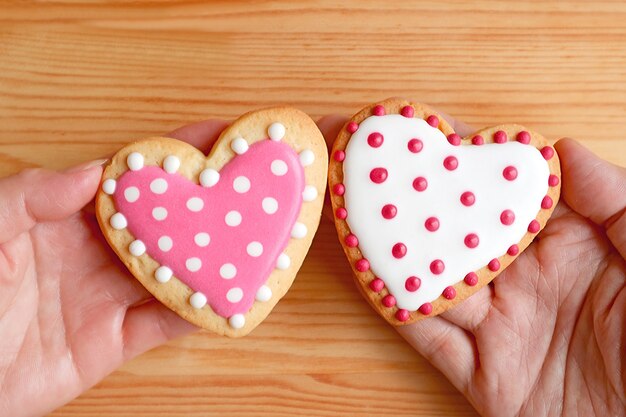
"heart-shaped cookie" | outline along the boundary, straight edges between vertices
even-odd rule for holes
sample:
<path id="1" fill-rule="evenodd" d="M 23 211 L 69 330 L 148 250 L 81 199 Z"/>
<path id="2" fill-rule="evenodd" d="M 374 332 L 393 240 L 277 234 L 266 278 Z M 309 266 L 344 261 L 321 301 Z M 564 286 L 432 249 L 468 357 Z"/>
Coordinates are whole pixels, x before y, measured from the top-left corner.
<path id="1" fill-rule="evenodd" d="M 247 334 L 263 320 L 289 288 L 307 252 L 319 222 L 326 181 L 327 158 L 324 140 L 316 125 L 306 114 L 292 108 L 272 108 L 245 114 L 224 130 L 208 157 L 191 145 L 170 138 L 151 138 L 127 145 L 116 154 L 104 171 L 102 185 L 96 201 L 97 214 L 101 228 L 109 244 L 132 273 L 156 298 L 190 322 L 217 333 L 235 337 Z"/>
<path id="2" fill-rule="evenodd" d="M 557 154 L 544 137 L 517 125 L 504 125 L 487 128 L 465 138 L 458 136 L 446 121 L 426 106 L 399 99 L 390 99 L 363 109 L 345 125 L 334 144 L 329 169 L 329 185 L 339 238 L 353 269 L 359 289 L 370 303 L 386 320 L 395 325 L 405 324 L 443 312 L 471 295 L 498 275 L 526 248 L 545 225 L 556 205 L 560 191 L 560 168 Z"/>

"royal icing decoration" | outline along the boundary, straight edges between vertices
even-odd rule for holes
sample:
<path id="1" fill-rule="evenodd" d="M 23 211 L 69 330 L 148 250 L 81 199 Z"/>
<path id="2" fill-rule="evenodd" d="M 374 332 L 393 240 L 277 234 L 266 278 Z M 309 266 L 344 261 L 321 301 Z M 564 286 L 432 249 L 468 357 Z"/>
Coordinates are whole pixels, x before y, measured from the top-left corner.
<path id="1" fill-rule="evenodd" d="M 200 309 L 208 305 L 217 314 L 227 319 L 232 328 L 239 329 L 245 325 L 245 316 L 255 301 L 266 302 L 272 298 L 272 289 L 265 284 L 273 269 L 286 270 L 291 266 L 291 258 L 284 252 L 290 239 L 302 239 L 309 233 L 305 224 L 296 221 L 303 205 L 318 198 L 317 188 L 305 184 L 304 167 L 312 164 L 315 158 L 312 151 L 304 150 L 299 154 L 281 140 L 285 135 L 285 125 L 274 123 L 268 127 L 268 139 L 249 144 L 244 138 L 238 137 L 231 141 L 230 147 L 237 155 L 219 171 L 209 168 L 202 170 L 194 183 L 180 174 L 181 160 L 175 155 L 165 156 L 161 166 L 144 166 L 144 156 L 134 151 L 127 156 L 128 171 L 115 180 L 109 179 L 103 182 L 103 191 L 113 196 L 117 212 L 108 219 L 112 227 L 117 230 L 127 229 L 134 238 L 127 250 L 134 256 L 148 255 L 161 264 L 154 273 L 154 279 L 165 286 L 174 276 L 194 290 L 188 301 L 193 308 Z"/>
<path id="2" fill-rule="evenodd" d="M 438 129 L 439 119 L 432 115 L 424 119 L 414 117 L 412 106 L 402 108 L 400 114 L 387 114 L 381 106 L 375 106 L 370 117 L 357 124 L 351 121 L 346 128 L 351 135 L 345 151 L 337 150 L 333 156 L 336 162 L 343 162 L 343 183 L 331 190 L 344 198 L 344 206 L 336 209 L 336 217 L 347 222 L 350 233 L 345 239 L 346 247 L 358 247 L 363 256 L 354 263 L 358 272 L 371 271 L 376 277 L 368 286 L 373 292 L 380 292 L 385 286 L 390 293 L 380 300 L 385 307 L 397 307 L 396 320 L 406 321 L 413 310 L 429 315 L 433 309 L 432 302 L 440 296 L 450 300 L 456 297 L 454 285 L 462 281 L 471 286 L 478 284 L 478 276 L 473 272 L 485 266 L 494 273 L 502 266 L 497 258 L 507 253 L 515 256 L 519 250 L 517 244 L 527 232 L 536 233 L 541 227 L 536 217 L 541 208 L 552 208 L 552 199 L 546 196 L 549 187 L 558 184 L 558 177 L 551 175 L 547 162 L 555 153 L 550 147 L 539 150 L 530 145 L 529 132 L 521 132 L 514 138 L 508 138 L 504 131 L 494 133 L 494 144 L 485 144 L 482 136 L 474 136 L 471 141 L 475 146 L 461 146 L 461 137 L 453 133 L 447 137 Z"/>

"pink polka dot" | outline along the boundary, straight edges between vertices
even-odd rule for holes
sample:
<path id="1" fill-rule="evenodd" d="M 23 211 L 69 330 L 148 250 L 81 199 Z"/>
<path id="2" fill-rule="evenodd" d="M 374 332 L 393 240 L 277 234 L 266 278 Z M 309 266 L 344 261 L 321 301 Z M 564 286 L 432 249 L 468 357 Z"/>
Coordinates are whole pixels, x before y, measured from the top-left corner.
<path id="1" fill-rule="evenodd" d="M 477 247 L 479 243 L 479 237 L 475 233 L 471 233 L 465 236 L 464 242 L 467 247 L 472 249 Z"/>
<path id="2" fill-rule="evenodd" d="M 461 203 L 465 206 L 472 206 L 475 202 L 475 196 L 472 192 L 468 191 L 461 194 L 460 199 Z"/>
<path id="3" fill-rule="evenodd" d="M 549 146 L 545 146 L 540 151 L 545 160 L 550 160 L 554 155 L 554 150 L 553 148 Z"/>
<path id="4" fill-rule="evenodd" d="M 423 143 L 420 139 L 414 138 L 410 140 L 409 139 L 407 146 L 409 151 L 413 153 L 419 153 L 423 148 Z"/>
<path id="5" fill-rule="evenodd" d="M 558 176 L 552 174 L 552 175 L 549 176 L 548 182 L 549 186 L 553 187 L 558 185 L 560 181 Z"/>
<path id="6" fill-rule="evenodd" d="M 392 249 L 392 255 L 397 259 L 403 258 L 406 255 L 407 251 L 406 245 L 402 244 L 404 243 L 399 242 L 394 245 Z"/>
<path id="7" fill-rule="evenodd" d="M 378 184 L 382 183 L 387 179 L 388 175 L 388 171 L 384 168 L 378 167 L 380 168 L 374 168 L 370 173 L 370 177 L 371 181 Z"/>
<path id="8" fill-rule="evenodd" d="M 459 146 L 461 143 L 461 138 L 458 134 L 454 133 L 448 135 L 447 139 L 450 144 L 454 146 Z"/>
<path id="9" fill-rule="evenodd" d="M 361 272 L 365 272 L 369 270 L 370 266 L 368 259 L 362 258 L 355 263 L 355 268 L 356 266 L 357 271 Z"/>
<path id="10" fill-rule="evenodd" d="M 358 128 L 358 124 L 356 122 L 352 121 L 347 124 L 346 129 L 349 133 L 354 133 L 356 132 Z"/>
<path id="11" fill-rule="evenodd" d="M 433 274 L 438 275 L 444 272 L 445 266 L 444 262 L 441 260 L 437 259 L 433 261 L 432 261 L 430 265 L 430 269 Z"/>
<path id="12" fill-rule="evenodd" d="M 500 219 L 502 224 L 507 226 L 513 224 L 513 223 L 515 219 L 515 215 L 513 211 L 511 210 L 507 209 L 501 212 Z"/>
<path id="13" fill-rule="evenodd" d="M 414 292 L 418 290 L 419 289 L 421 285 L 421 281 L 418 277 L 414 276 L 410 276 L 412 277 L 407 278 L 405 282 L 405 289 L 410 292 Z"/>
<path id="14" fill-rule="evenodd" d="M 438 117 L 434 115 L 431 115 L 427 117 L 426 122 L 432 127 L 437 128 L 439 125 L 439 119 Z"/>
<path id="15" fill-rule="evenodd" d="M 358 239 L 354 234 L 350 234 L 345 238 L 345 242 L 348 247 L 354 247 L 358 246 Z"/>
<path id="16" fill-rule="evenodd" d="M 368 137 L 367 141 L 370 146 L 374 148 L 378 148 L 379 147 L 383 144 L 384 140 L 383 136 L 381 133 L 377 132 L 372 132 Z"/>
<path id="17" fill-rule="evenodd" d="M 417 177 L 413 182 L 413 188 L 417 191 L 421 192 L 427 189 L 428 183 L 425 177 Z"/>
<path id="18" fill-rule="evenodd" d="M 418 310 L 419 312 L 425 315 L 428 315 L 432 313 L 433 309 L 432 304 L 430 303 L 425 303 L 421 305 Z"/>
<path id="19" fill-rule="evenodd" d="M 456 157 L 452 156 L 449 156 L 444 159 L 443 164 L 443 165 L 447 170 L 451 171 L 455 170 L 458 166 L 458 161 Z"/>
<path id="20" fill-rule="evenodd" d="M 471 286 L 475 286 L 478 282 L 478 277 L 476 273 L 474 272 L 470 272 L 464 277 L 464 281 L 467 285 Z"/>
<path id="21" fill-rule="evenodd" d="M 523 144 L 529 144 L 531 140 L 531 136 L 530 136 L 529 132 L 525 131 L 520 131 L 516 136 L 516 140 L 519 142 Z"/>
<path id="22" fill-rule="evenodd" d="M 408 311 L 405 309 L 400 309 L 396 312 L 395 316 L 397 320 L 401 322 L 405 322 L 409 319 L 410 315 Z"/>
<path id="23" fill-rule="evenodd" d="M 536 219 L 531 221 L 528 227 L 528 232 L 533 233 L 537 233 L 540 229 L 540 225 L 539 223 Z"/>
<path id="24" fill-rule="evenodd" d="M 395 205 L 391 204 L 387 204 L 382 208 L 381 212 L 382 216 L 386 219 L 390 219 L 394 218 L 397 214 L 397 209 Z"/>
<path id="25" fill-rule="evenodd" d="M 374 280 L 370 282 L 369 286 L 371 290 L 377 293 L 381 291 L 384 287 L 384 282 L 379 278 L 375 278 Z"/>
<path id="26" fill-rule="evenodd" d="M 343 162 L 345 158 L 345 152 L 342 150 L 338 150 L 334 153 L 334 157 L 335 161 L 339 162 Z"/>
<path id="27" fill-rule="evenodd" d="M 550 209 L 553 205 L 553 201 L 551 197 L 547 195 L 543 198 L 541 205 L 542 208 L 545 209 Z"/>
<path id="28" fill-rule="evenodd" d="M 484 139 L 483 137 L 479 135 L 475 135 L 472 139 L 472 144 L 475 145 L 483 145 L 484 143 Z"/>
<path id="29" fill-rule="evenodd" d="M 502 174 L 505 179 L 509 181 L 512 181 L 516 179 L 518 175 L 518 173 L 517 169 L 513 166 L 508 166 L 506 167 L 505 167 Z"/>
<path id="30" fill-rule="evenodd" d="M 389 294 L 389 295 L 384 296 L 381 301 L 384 307 L 390 308 L 396 305 L 396 301 L 395 297 Z"/>
<path id="31" fill-rule="evenodd" d="M 496 132 L 495 132 L 493 136 L 494 142 L 500 144 L 507 142 L 508 138 L 506 132 L 500 130 Z"/>
<path id="32" fill-rule="evenodd" d="M 339 183 L 334 185 L 333 190 L 334 194 L 339 196 L 343 196 L 345 192 L 345 187 L 343 184 Z"/>
<path id="33" fill-rule="evenodd" d="M 375 105 L 372 110 L 372 114 L 376 116 L 382 116 L 386 114 L 386 112 L 385 108 L 381 105 Z"/>
<path id="34" fill-rule="evenodd" d="M 507 253 L 508 255 L 513 256 L 517 255 L 519 253 L 519 249 L 518 245 L 514 244 L 508 248 Z"/>
<path id="35" fill-rule="evenodd" d="M 494 272 L 500 269 L 500 263 L 498 259 L 497 258 L 493 258 L 488 264 L 488 269 L 493 272 Z"/>
<path id="36" fill-rule="evenodd" d="M 347 218 L 347 210 L 344 208 L 341 207 L 336 210 L 336 217 L 339 219 L 343 220 Z"/>
<path id="37" fill-rule="evenodd" d="M 412 118 L 414 115 L 414 108 L 411 106 L 404 106 L 401 110 L 401 115 L 408 118 Z"/>
<path id="38" fill-rule="evenodd" d="M 439 229 L 440 225 L 439 221 L 437 217 L 430 217 L 426 219 L 425 223 L 425 227 L 428 231 L 433 232 L 437 231 Z"/>
<path id="39" fill-rule="evenodd" d="M 456 291 L 454 287 L 452 286 L 447 286 L 442 293 L 442 296 L 446 299 L 451 300 L 455 298 L 456 296 Z"/>

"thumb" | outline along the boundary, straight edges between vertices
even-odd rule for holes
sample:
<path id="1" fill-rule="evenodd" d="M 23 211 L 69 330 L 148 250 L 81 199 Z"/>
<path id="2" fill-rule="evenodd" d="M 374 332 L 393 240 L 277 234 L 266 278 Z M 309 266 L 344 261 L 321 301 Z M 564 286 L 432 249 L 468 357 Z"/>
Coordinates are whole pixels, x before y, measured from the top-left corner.
<path id="1" fill-rule="evenodd" d="M 59 172 L 38 168 L 25 170 L 12 176 L 0 179 L 0 243 L 3 243 L 24 232 L 30 230 L 37 222 L 60 220 L 79 210 L 93 198 L 98 187 L 102 171 L 102 166 L 107 160 L 98 160 L 71 169 L 64 172 Z"/>
<path id="2" fill-rule="evenodd" d="M 563 197 L 567 204 L 576 212 L 598 224 L 606 227 L 608 237 L 622 255 L 626 257 L 626 169 L 610 163 L 598 157 L 573 139 L 566 138 L 558 141 L 555 145 L 561 159 L 563 183 L 562 187 Z"/>

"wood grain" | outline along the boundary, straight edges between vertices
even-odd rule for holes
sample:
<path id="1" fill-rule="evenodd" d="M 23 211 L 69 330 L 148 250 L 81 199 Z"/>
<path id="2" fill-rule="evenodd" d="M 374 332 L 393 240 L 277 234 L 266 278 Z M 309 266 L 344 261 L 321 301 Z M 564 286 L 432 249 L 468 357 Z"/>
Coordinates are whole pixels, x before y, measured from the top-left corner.
<path id="1" fill-rule="evenodd" d="M 33 165 L 58 169 L 109 154 L 131 139 L 162 134 L 184 124 L 207 118 L 233 119 L 249 109 L 276 104 L 291 104 L 316 117 L 330 113 L 352 114 L 365 104 L 391 96 L 402 96 L 428 103 L 475 126 L 517 122 L 554 139 L 564 136 L 579 138 L 599 155 L 626 166 L 626 4 L 620 1 L 568 2 L 439 1 L 435 2 L 327 1 L 318 2 L 78 1 L 0 2 L 0 175 L 7 175 Z M 264 324 L 242 342 L 200 333 L 181 339 L 136 358 L 76 400 L 55 412 L 53 416 L 233 416 L 476 415 L 472 408 L 448 382 L 375 315 L 357 293 L 331 224 L 324 220 L 303 268 L 290 292 Z"/>

